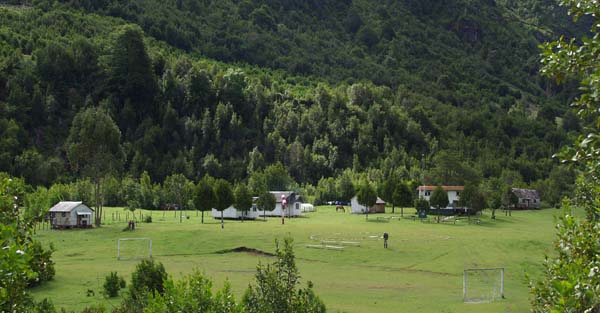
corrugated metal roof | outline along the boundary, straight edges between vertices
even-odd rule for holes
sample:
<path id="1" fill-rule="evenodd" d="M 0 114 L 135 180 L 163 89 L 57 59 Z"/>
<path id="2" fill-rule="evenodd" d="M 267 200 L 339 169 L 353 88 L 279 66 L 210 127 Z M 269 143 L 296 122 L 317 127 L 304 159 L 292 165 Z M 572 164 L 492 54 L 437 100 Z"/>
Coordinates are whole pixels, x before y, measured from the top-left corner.
<path id="1" fill-rule="evenodd" d="M 79 205 L 83 204 L 82 203 L 81 201 L 61 201 L 52 207 L 49 211 L 52 212 L 69 212 L 71 211 Z"/>
<path id="2" fill-rule="evenodd" d="M 286 198 L 288 203 L 293 202 L 294 199 L 290 199 L 291 196 L 295 194 L 294 193 L 293 191 L 270 191 L 271 194 L 275 197 L 276 201 L 276 203 L 281 203 L 282 201 L 281 197 L 282 195 Z"/>
<path id="3" fill-rule="evenodd" d="M 464 190 L 464 186 L 440 186 L 446 191 L 462 191 Z M 433 190 L 437 188 L 439 186 L 420 186 L 416 188 L 418 191 Z"/>

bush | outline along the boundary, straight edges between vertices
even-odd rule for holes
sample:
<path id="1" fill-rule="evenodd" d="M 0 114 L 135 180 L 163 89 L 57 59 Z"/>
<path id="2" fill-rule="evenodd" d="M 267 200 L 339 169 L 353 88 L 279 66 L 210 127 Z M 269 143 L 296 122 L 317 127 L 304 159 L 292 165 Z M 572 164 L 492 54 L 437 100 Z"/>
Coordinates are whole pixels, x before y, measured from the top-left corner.
<path id="1" fill-rule="evenodd" d="M 54 262 L 51 259 L 52 253 L 54 252 L 54 248 L 51 244 L 49 250 L 44 250 L 44 249 L 39 241 L 32 241 L 30 245 L 30 254 L 32 257 L 29 265 L 32 270 L 37 273 L 36 277 L 29 280 L 28 286 L 31 287 L 41 284 L 43 282 L 52 280 L 55 274 Z"/>
<path id="2" fill-rule="evenodd" d="M 99 306 L 93 306 L 84 308 L 81 312 L 82 313 L 105 313 L 106 311 L 107 310 L 103 307 L 105 306 L 97 305 Z"/>
<path id="3" fill-rule="evenodd" d="M 105 277 L 105 281 L 103 286 L 105 295 L 110 298 L 118 296 L 120 289 L 125 287 L 125 282 L 123 278 L 118 276 L 117 272 L 112 272 L 107 276 Z"/>
<path id="4" fill-rule="evenodd" d="M 255 283 L 250 285 L 246 291 L 243 297 L 242 303 L 247 312 L 306 312 L 315 313 L 326 312 L 326 308 L 323 302 L 313 291 L 313 284 L 309 281 L 304 289 L 300 287 L 300 278 L 298 270 L 295 263 L 295 258 L 292 245 L 292 238 L 286 237 L 283 243 L 283 250 L 279 246 L 279 242 L 277 242 L 276 255 L 277 260 L 271 265 L 266 266 L 259 264 L 255 278 Z"/>
<path id="5" fill-rule="evenodd" d="M 35 304 L 35 310 L 32 312 L 43 313 L 57 313 L 56 309 L 53 304 L 52 301 L 47 298 L 44 298 L 43 300 Z"/>
<path id="6" fill-rule="evenodd" d="M 144 218 L 144 222 L 147 223 L 152 223 L 152 216 L 150 215 L 146 215 Z"/>

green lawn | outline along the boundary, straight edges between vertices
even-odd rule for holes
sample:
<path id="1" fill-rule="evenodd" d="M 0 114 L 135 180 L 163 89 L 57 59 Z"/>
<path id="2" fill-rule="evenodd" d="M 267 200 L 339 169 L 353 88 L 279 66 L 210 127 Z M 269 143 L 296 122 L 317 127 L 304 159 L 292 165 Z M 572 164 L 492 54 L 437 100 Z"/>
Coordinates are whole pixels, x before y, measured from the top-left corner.
<path id="1" fill-rule="evenodd" d="M 376 217 L 389 216 L 399 217 L 399 213 L 370 215 L 367 222 L 364 215 L 336 213 L 334 207 L 318 207 L 316 212 L 307 213 L 304 218 L 287 219 L 284 226 L 279 218 L 270 218 L 265 221 L 227 221 L 223 230 L 218 221 L 206 216 L 206 224 L 201 224 L 195 212 L 185 212 L 182 220 L 172 212 L 152 212 L 153 224 L 138 223 L 135 232 L 122 232 L 126 226 L 124 209 L 106 208 L 106 225 L 98 229 L 53 231 L 38 230 L 37 237 L 45 243 L 53 243 L 55 249 L 56 275 L 54 280 L 31 291 L 36 298 L 50 297 L 57 306 L 77 311 L 88 305 L 103 302 L 107 308 L 121 300 L 105 300 L 100 293 L 105 275 L 114 270 L 128 279 L 138 261 L 116 261 L 117 238 L 144 237 L 153 238 L 153 257 L 164 264 L 168 272 L 176 278 L 197 268 L 210 277 L 219 288 L 225 280 L 229 280 L 238 299 L 252 279 L 258 262 L 271 262 L 270 258 L 246 253 L 215 253 L 222 250 L 243 246 L 271 252 L 275 249 L 274 239 L 290 234 L 295 242 L 295 252 L 303 283 L 310 279 L 331 312 L 525 312 L 529 310 L 526 274 L 536 277 L 540 272 L 544 254 L 552 252 L 552 242 L 555 237 L 554 218 L 560 211 L 553 209 L 514 212 L 511 218 L 499 212 L 497 220 L 490 220 L 487 211 L 481 218 L 481 224 L 470 224 L 464 221 L 453 224 L 424 223 L 405 218 L 379 222 Z M 462 269 L 472 267 L 505 267 L 506 299 L 491 303 L 477 304 L 462 304 Z M 347 247 L 342 251 L 306 248 L 306 244 L 319 244 L 312 238 L 360 241 L 360 247 Z M 384 249 L 382 240 L 378 238 L 384 231 L 390 234 L 389 249 Z M 113 212 L 119 212 L 122 221 L 112 221 Z M 95 291 L 95 296 L 87 296 L 88 289 Z"/>

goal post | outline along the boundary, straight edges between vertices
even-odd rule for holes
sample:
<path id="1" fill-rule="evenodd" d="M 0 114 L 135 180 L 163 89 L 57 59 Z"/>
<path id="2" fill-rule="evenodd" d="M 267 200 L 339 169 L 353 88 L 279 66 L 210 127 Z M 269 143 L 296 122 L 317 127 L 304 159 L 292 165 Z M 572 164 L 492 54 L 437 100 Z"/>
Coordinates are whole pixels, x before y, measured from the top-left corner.
<path id="1" fill-rule="evenodd" d="M 148 258 L 152 258 L 152 239 L 148 238 L 119 238 L 117 244 L 117 260 L 135 260 Z"/>
<path id="2" fill-rule="evenodd" d="M 463 302 L 468 303 L 490 302 L 504 298 L 504 268 L 498 267 L 494 268 L 471 268 L 463 270 Z"/>

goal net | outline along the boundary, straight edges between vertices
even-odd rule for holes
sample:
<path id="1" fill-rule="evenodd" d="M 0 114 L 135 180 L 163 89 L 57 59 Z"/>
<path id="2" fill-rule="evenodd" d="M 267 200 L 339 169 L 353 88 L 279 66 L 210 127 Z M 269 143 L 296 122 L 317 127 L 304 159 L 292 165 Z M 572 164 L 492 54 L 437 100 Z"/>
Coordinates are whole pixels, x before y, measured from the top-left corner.
<path id="1" fill-rule="evenodd" d="M 467 303 L 473 303 L 490 302 L 504 298 L 504 268 L 474 268 L 472 269 L 465 269 L 463 275 L 463 301 Z"/>
<path id="2" fill-rule="evenodd" d="M 152 240 L 149 238 L 119 238 L 117 245 L 117 260 L 138 260 L 152 257 Z"/>

